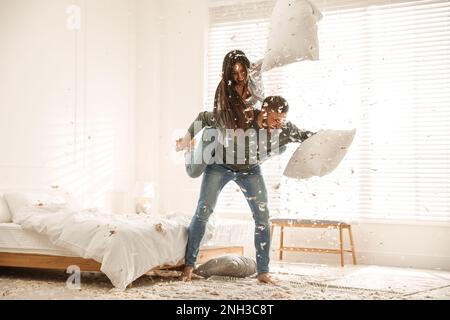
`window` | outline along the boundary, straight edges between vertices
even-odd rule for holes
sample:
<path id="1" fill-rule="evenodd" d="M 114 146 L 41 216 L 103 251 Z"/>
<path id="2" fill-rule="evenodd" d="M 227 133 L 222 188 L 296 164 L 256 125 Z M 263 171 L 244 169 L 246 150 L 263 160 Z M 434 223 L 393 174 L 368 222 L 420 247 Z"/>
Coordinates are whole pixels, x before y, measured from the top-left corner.
<path id="1" fill-rule="evenodd" d="M 280 94 L 290 102 L 288 119 L 301 128 L 314 131 L 322 129 L 357 129 L 357 135 L 345 159 L 335 171 L 328 176 L 301 181 L 286 178 L 282 175 L 285 165 L 298 144 L 292 144 L 287 152 L 264 163 L 263 170 L 269 195 L 270 214 L 298 214 L 303 217 L 326 218 L 370 218 L 427 220 L 450 221 L 450 96 L 450 1 L 364 1 L 324 0 L 315 2 L 324 15 L 319 25 L 320 61 L 305 61 L 269 71 L 263 76 L 266 95 Z M 210 7 L 210 24 L 208 38 L 208 86 L 207 105 L 212 107 L 215 89 L 219 81 L 223 56 L 232 49 L 242 49 L 251 60 L 262 58 L 265 51 L 271 12 L 275 1 L 251 2 Z M 221 194 L 216 211 L 241 214 L 250 210 L 237 185 L 230 183 Z"/>

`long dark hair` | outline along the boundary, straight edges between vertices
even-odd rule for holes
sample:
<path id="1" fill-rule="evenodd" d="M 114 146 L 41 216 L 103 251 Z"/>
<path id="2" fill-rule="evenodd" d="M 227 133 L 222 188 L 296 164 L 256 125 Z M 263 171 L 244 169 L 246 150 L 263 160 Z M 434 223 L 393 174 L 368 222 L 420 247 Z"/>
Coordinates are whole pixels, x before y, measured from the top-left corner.
<path id="1" fill-rule="evenodd" d="M 233 77 L 233 66 L 239 62 L 246 68 L 248 78 L 248 70 L 250 67 L 250 62 L 244 53 L 239 50 L 233 50 L 224 57 L 222 69 L 222 78 L 216 90 L 214 102 L 214 117 L 223 126 L 228 129 L 235 129 L 240 128 L 245 130 L 250 126 L 249 116 L 246 116 L 246 110 L 247 106 L 241 96 L 237 92 L 235 88 L 236 83 Z"/>

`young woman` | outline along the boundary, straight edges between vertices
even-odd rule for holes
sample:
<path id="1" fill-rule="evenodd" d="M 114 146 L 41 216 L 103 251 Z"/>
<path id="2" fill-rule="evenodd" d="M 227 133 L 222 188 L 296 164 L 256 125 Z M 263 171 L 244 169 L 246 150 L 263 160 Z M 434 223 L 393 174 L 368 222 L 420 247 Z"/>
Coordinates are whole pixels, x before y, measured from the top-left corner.
<path id="1" fill-rule="evenodd" d="M 185 153 L 185 162 L 187 174 L 192 178 L 197 178 L 203 173 L 209 161 L 203 161 L 203 151 L 211 143 L 204 137 L 211 134 L 208 129 L 204 130 L 198 147 L 194 148 L 195 141 L 190 139 L 194 136 L 207 124 L 221 129 L 217 137 L 222 144 L 227 145 L 227 139 L 233 139 L 226 133 L 226 129 L 247 129 L 253 118 L 253 110 L 260 107 L 264 97 L 261 72 L 262 60 L 252 64 L 242 51 L 238 50 L 233 50 L 224 57 L 222 69 L 222 78 L 216 90 L 214 102 L 214 113 L 206 112 L 200 113 L 189 129 L 185 137 L 177 140 L 177 150 L 184 149 L 188 149 Z M 201 125 L 194 127 L 195 121 Z"/>
<path id="2" fill-rule="evenodd" d="M 185 137 L 177 140 L 177 151 L 184 150 L 191 147 L 193 137 L 198 133 L 194 131 L 194 125 L 195 121 L 200 122 L 203 127 L 207 125 L 216 127 L 221 129 L 222 133 L 225 133 L 225 129 L 247 129 L 253 118 L 253 110 L 263 101 L 264 97 L 263 88 L 261 80 L 261 72 L 262 60 L 252 64 L 243 52 L 239 50 L 233 50 L 225 55 L 222 67 L 222 76 L 215 93 L 213 113 L 209 112 L 201 112 L 191 125 Z M 221 143 L 225 137 L 221 136 Z"/>

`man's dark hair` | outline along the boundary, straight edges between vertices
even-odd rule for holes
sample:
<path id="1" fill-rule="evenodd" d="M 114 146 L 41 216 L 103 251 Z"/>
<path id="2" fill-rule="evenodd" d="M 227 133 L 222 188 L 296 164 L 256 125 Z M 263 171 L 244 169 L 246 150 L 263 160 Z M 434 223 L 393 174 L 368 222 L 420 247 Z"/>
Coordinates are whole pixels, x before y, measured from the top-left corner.
<path id="1" fill-rule="evenodd" d="M 262 107 L 272 111 L 276 111 L 279 113 L 287 113 L 289 110 L 289 106 L 287 100 L 280 96 L 269 96 L 265 98 L 263 102 Z"/>

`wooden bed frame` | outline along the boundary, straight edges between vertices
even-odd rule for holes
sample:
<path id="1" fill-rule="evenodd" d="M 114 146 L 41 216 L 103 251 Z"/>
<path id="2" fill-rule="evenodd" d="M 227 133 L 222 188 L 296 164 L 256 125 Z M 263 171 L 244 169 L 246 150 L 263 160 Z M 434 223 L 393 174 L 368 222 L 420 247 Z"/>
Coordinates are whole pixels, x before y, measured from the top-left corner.
<path id="1" fill-rule="evenodd" d="M 29 268 L 52 269 L 61 269 L 66 270 L 70 265 L 75 265 L 79 267 L 81 271 L 100 271 L 101 264 L 93 259 L 86 259 L 78 257 L 73 257 L 33 254 L 0 252 L 0 267 L 16 267 Z M 203 263 L 210 259 L 226 254 L 243 254 L 243 246 L 233 246 L 231 247 L 208 247 L 200 249 L 197 261 L 199 263 Z M 156 267 L 152 270 L 168 269 L 183 266 L 181 263 L 176 265 L 164 265 Z"/>
<path id="2" fill-rule="evenodd" d="M 0 267 L 15 267 L 26 268 L 49 269 L 67 270 L 68 267 L 74 265 L 79 267 L 81 271 L 100 272 L 101 265 L 102 264 L 92 259 L 86 259 L 78 257 L 57 256 L 36 254 L 0 252 Z M 232 246 L 230 247 L 209 247 L 201 248 L 197 259 L 197 263 L 203 263 L 213 258 L 227 254 L 234 254 L 243 255 L 243 246 Z M 184 264 L 179 264 L 175 265 L 162 265 L 151 269 L 146 274 L 156 270 L 163 270 L 172 269 L 179 270 L 183 268 Z"/>

